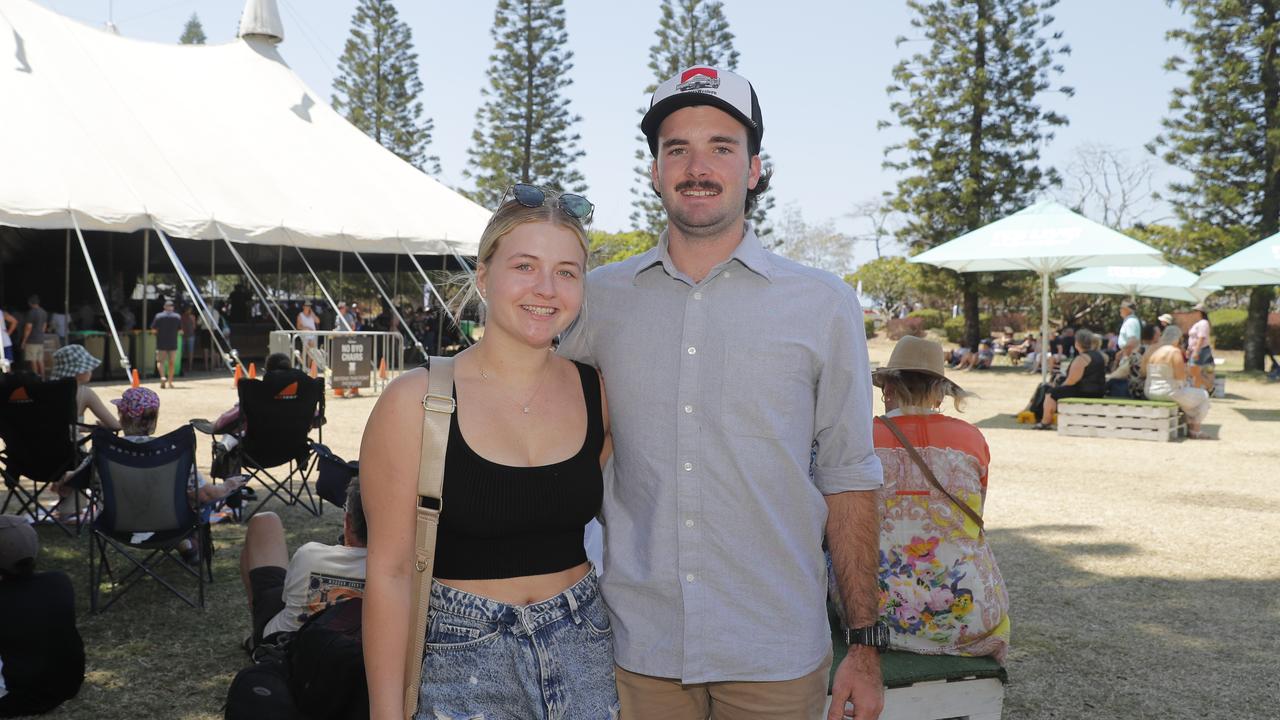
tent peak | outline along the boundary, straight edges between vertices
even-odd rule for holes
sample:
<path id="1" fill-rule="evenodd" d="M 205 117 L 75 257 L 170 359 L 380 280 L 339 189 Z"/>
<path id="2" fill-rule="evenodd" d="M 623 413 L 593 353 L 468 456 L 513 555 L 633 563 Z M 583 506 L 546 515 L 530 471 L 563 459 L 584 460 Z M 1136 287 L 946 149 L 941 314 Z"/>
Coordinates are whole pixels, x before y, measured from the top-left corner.
<path id="1" fill-rule="evenodd" d="M 282 42 L 284 38 L 284 30 L 276 0 L 246 0 L 239 28 L 238 36 L 245 39 L 261 40 L 274 44 Z"/>

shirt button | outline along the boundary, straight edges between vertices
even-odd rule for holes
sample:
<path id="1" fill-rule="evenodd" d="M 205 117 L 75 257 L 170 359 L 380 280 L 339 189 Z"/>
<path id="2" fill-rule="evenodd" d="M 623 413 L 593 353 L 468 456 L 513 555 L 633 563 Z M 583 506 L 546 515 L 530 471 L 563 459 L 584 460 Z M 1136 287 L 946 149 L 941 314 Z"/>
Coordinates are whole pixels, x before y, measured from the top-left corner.
<path id="1" fill-rule="evenodd" d="M 692 573 L 688 573 L 685 578 L 688 583 L 693 583 L 695 579 L 695 577 Z"/>
<path id="2" fill-rule="evenodd" d="M 731 272 L 727 270 L 723 272 L 723 276 L 726 278 L 730 278 L 731 276 Z"/>
<path id="3" fill-rule="evenodd" d="M 693 411 L 693 406 L 691 405 L 685 404 L 687 405 L 684 405 L 683 409 L 686 414 L 691 414 Z"/>
<path id="4" fill-rule="evenodd" d="M 695 347 L 691 346 L 687 349 L 687 353 L 690 355 L 695 355 L 697 351 Z"/>
<path id="5" fill-rule="evenodd" d="M 702 291 L 698 291 L 693 294 L 693 298 L 696 300 L 701 300 L 703 296 Z"/>
<path id="6" fill-rule="evenodd" d="M 691 529 L 694 525 L 694 521 L 691 519 L 687 519 L 685 522 L 685 526 Z"/>
<path id="7" fill-rule="evenodd" d="M 685 462 L 682 468 L 686 471 L 692 471 L 693 467 L 692 463 Z"/>

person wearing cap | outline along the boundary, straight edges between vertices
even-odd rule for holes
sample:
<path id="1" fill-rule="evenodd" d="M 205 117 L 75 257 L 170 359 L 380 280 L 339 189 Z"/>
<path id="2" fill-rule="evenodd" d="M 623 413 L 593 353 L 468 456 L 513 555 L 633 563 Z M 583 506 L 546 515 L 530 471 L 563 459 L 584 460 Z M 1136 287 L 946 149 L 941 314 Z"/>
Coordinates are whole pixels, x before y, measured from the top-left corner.
<path id="1" fill-rule="evenodd" d="M 36 572 L 39 544 L 37 535 L 22 516 L 0 515 L 0 619 L 0 718 L 41 714 L 52 710 L 77 694 L 84 680 L 85 658 L 83 642 L 75 624 L 75 602 L 72 582 L 64 572 Z"/>
<path id="2" fill-rule="evenodd" d="M 1120 312 L 1122 319 L 1122 324 L 1117 336 L 1118 358 L 1124 358 L 1133 353 L 1140 346 L 1141 338 L 1142 324 L 1136 313 L 1136 303 L 1130 300 L 1126 300 L 1121 303 Z"/>
<path id="3" fill-rule="evenodd" d="M 1195 321 L 1187 332 L 1187 367 L 1192 386 L 1212 392 L 1214 384 L 1215 361 L 1212 353 L 1211 340 L 1211 328 L 1206 307 L 1203 303 L 1194 305 L 1193 310 L 1201 316 Z"/>
<path id="4" fill-rule="evenodd" d="M 588 275 L 586 310 L 561 341 L 560 353 L 601 368 L 615 434 L 615 481 L 606 484 L 602 515 L 605 532 L 603 593 L 611 612 L 622 715 L 629 718 L 814 717 L 823 714 L 833 649 L 826 611 L 826 567 L 821 545 L 824 533 L 833 552 L 836 578 L 850 615 L 852 648 L 835 673 L 831 717 L 838 719 L 852 700 L 856 719 L 876 718 L 883 702 L 877 646 L 887 642 L 887 629 L 876 621 L 877 491 L 882 485 L 882 469 L 872 445 L 870 376 L 861 308 L 851 287 L 832 274 L 793 262 L 766 250 L 745 217 L 771 179 L 760 163 L 763 122 L 758 97 L 748 79 L 719 67 L 687 67 L 658 86 L 640 126 L 652 151 L 651 180 L 669 220 L 654 249 Z M 769 317 L 769 332 L 761 333 L 760 317 Z"/>
<path id="5" fill-rule="evenodd" d="M 156 337 L 156 365 L 160 380 L 160 388 L 172 387 L 178 346 L 178 338 L 182 323 L 182 317 L 174 311 L 174 302 L 167 298 L 163 304 L 162 311 L 156 314 L 150 326 Z"/>
<path id="6" fill-rule="evenodd" d="M 1009 597 L 993 555 L 976 525 L 949 498 L 934 488 L 907 447 L 913 448 L 945 491 L 980 517 L 986 500 L 990 451 L 981 431 L 974 425 L 939 412 L 945 398 L 951 397 L 958 412 L 970 394 L 945 376 L 941 344 L 909 335 L 898 341 L 887 364 L 873 372 L 872 383 L 881 390 L 886 413 L 875 421 L 874 436 L 876 451 L 885 469 L 885 486 L 880 492 L 881 516 L 880 613 L 890 629 L 893 649 L 928 654 L 991 656 L 1003 665 L 1009 642 Z M 926 613 L 932 618 L 927 626 L 921 619 Z"/>

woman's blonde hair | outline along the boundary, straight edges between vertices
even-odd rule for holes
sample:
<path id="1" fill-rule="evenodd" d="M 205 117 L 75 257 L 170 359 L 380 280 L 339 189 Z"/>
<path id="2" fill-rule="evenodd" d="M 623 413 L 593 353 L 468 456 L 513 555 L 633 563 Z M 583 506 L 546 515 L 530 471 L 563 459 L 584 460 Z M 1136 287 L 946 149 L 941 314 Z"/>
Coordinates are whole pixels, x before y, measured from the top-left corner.
<path id="1" fill-rule="evenodd" d="M 892 387 L 892 393 L 900 407 L 938 408 L 946 397 L 951 395 L 956 411 L 962 412 L 967 398 L 974 394 L 965 391 L 949 379 L 929 373 L 897 369 L 881 371 L 884 378 L 884 387 Z"/>
<path id="2" fill-rule="evenodd" d="M 513 198 L 506 201 L 494 212 L 480 238 L 477 255 L 477 264 L 488 264 L 497 250 L 501 239 L 523 223 L 545 222 L 570 230 L 577 238 L 584 252 L 584 262 L 589 253 L 589 241 L 582 221 L 562 210 L 557 201 L 561 193 L 544 188 L 545 200 L 541 206 L 529 208 Z M 475 279 L 464 275 L 463 287 L 450 301 L 449 305 L 455 316 L 479 297 Z"/>

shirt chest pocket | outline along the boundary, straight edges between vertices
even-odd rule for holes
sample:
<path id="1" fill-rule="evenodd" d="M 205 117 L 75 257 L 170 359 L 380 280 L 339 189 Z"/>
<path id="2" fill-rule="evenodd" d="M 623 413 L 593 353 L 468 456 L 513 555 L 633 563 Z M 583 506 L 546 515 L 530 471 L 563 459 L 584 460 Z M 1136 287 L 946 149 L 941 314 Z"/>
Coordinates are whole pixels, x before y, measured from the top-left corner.
<path id="1" fill-rule="evenodd" d="M 726 432 L 734 435 L 778 439 L 811 431 L 814 390 L 808 359 L 802 350 L 776 347 L 764 348 L 730 347 L 726 349 L 721 391 L 721 421 Z M 762 338 L 761 343 L 770 342 Z"/>

